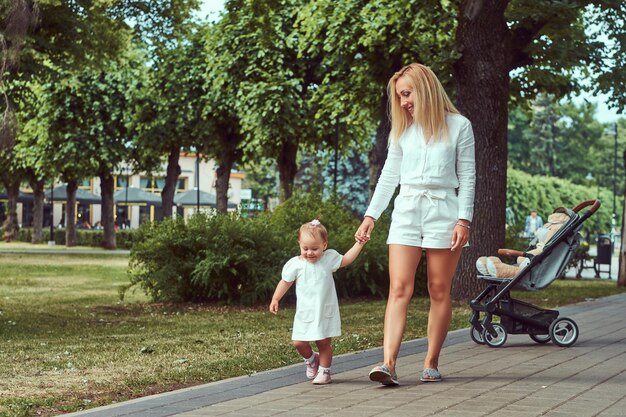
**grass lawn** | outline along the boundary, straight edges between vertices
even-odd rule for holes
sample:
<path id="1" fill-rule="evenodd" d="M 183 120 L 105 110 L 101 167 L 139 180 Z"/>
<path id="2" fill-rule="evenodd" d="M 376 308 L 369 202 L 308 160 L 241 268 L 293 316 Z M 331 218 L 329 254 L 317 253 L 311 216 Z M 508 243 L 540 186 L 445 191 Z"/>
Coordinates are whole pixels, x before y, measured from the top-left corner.
<path id="1" fill-rule="evenodd" d="M 39 252 L 40 251 L 52 251 L 57 252 L 61 251 L 74 252 L 80 251 L 91 252 L 103 252 L 104 254 L 108 254 L 111 252 L 99 247 L 85 246 L 80 246 L 68 247 L 64 245 L 49 245 L 45 242 L 40 244 L 34 244 L 27 242 L 0 242 L 0 250 L 9 251 L 17 251 L 26 250 Z"/>
<path id="2" fill-rule="evenodd" d="M 118 288 L 128 282 L 126 275 L 127 257 L 113 255 L 0 254 L 0 410 L 0 416 L 55 415 L 170 390 L 301 362 L 290 342 L 290 330 L 294 310 L 287 305 L 277 316 L 270 315 L 265 305 L 255 308 L 224 307 L 205 305 L 174 305 L 150 304 L 143 293 L 130 291 L 122 303 L 118 296 Z M 334 351 L 338 354 L 380 346 L 382 342 L 382 325 L 385 303 L 382 299 L 341 303 L 344 336 L 334 340 Z M 621 292 L 614 282 L 584 281 L 557 281 L 543 291 L 525 294 L 522 298 L 541 305 L 553 307 Z M 406 339 L 425 336 L 427 300 L 417 299 L 411 304 Z M 467 303 L 459 303 L 455 308 L 452 329 L 468 327 L 469 309 Z"/>

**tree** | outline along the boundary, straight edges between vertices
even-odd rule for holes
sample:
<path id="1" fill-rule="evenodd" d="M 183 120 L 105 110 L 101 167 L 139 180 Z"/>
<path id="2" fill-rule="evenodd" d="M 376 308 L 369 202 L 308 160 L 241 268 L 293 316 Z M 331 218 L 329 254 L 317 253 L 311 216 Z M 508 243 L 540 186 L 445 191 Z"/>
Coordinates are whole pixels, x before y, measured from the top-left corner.
<path id="1" fill-rule="evenodd" d="M 177 180 L 181 173 L 179 162 L 181 150 L 199 149 L 198 136 L 204 136 L 202 115 L 204 104 L 201 98 L 204 93 L 203 86 L 204 51 L 202 35 L 204 29 L 192 18 L 192 11 L 198 8 L 198 0 L 159 0 L 144 3 L 150 13 L 126 15 L 137 24 L 135 30 L 138 39 L 145 46 L 152 71 L 148 73 L 137 101 L 137 109 L 131 129 L 137 149 L 141 150 L 136 156 L 137 164 L 136 168 L 150 172 L 160 166 L 161 157 L 166 156 L 167 162 L 164 188 L 161 193 L 162 199 L 163 217 L 172 217 Z"/>
<path id="2" fill-rule="evenodd" d="M 294 33 L 293 29 L 301 3 L 293 0 L 267 1 L 250 0 L 241 2 L 241 6 L 224 16 L 228 23 L 226 35 L 235 39 L 246 39 L 225 58 L 221 57 L 222 65 L 230 65 L 224 60 L 232 60 L 247 63 L 243 69 L 243 77 L 236 92 L 237 96 L 234 107 L 239 116 L 242 134 L 246 137 L 243 159 L 265 157 L 274 160 L 279 174 L 280 188 L 279 196 L 282 200 L 291 197 L 295 175 L 298 169 L 297 160 L 298 152 L 302 146 L 316 146 L 324 136 L 318 123 L 312 123 L 315 113 L 310 96 L 317 82 L 319 57 L 299 53 L 298 38 Z"/>
<path id="3" fill-rule="evenodd" d="M 68 201 L 66 206 L 67 232 L 67 245 L 71 246 L 75 240 L 73 201 L 78 182 L 96 172 L 100 179 L 103 234 L 102 246 L 107 249 L 116 249 L 113 208 L 114 176 L 122 162 L 131 160 L 132 150 L 127 130 L 135 83 L 142 78 L 139 66 L 143 61 L 131 52 L 118 61 L 112 61 L 100 70 L 88 69 L 75 73 L 68 73 L 62 82 L 47 85 L 43 88 L 39 114 L 32 129 L 38 139 L 35 147 L 41 152 L 40 157 L 47 158 L 50 165 L 54 166 L 68 184 Z"/>
<path id="4" fill-rule="evenodd" d="M 377 69 L 382 72 L 384 81 L 370 77 L 371 82 L 381 86 L 399 65 L 414 61 L 427 63 L 446 82 L 452 78 L 454 89 L 452 95 L 460 111 L 472 121 L 476 142 L 477 184 L 471 246 L 465 251 L 461 260 L 453 292 L 454 298 L 469 298 L 475 290 L 474 261 L 481 255 L 495 253 L 504 243 L 506 185 L 508 105 L 511 99 L 523 102 L 541 91 L 554 94 L 557 98 L 581 88 L 580 82 L 573 76 L 576 69 L 602 82 L 603 89 L 611 90 L 613 105 L 624 107 L 623 81 L 623 66 L 626 55 L 620 52 L 624 46 L 619 21 L 624 22 L 626 7 L 623 2 L 594 0 L 562 2 L 544 1 L 479 1 L 462 0 L 444 3 L 423 1 L 414 6 L 381 0 L 365 3 L 355 0 L 337 5 L 319 1 L 309 3 L 303 18 L 318 35 L 309 37 L 309 43 L 335 56 L 334 63 L 339 63 L 338 49 L 349 57 L 365 56 L 345 53 L 351 44 L 355 50 L 365 50 L 372 58 L 361 61 L 365 64 L 355 71 L 354 60 L 350 60 L 353 75 L 342 87 L 344 91 L 362 85 L 363 74 L 375 74 Z M 601 42 L 595 37 L 586 35 L 584 29 L 587 24 L 598 24 L 607 29 L 602 32 L 613 42 Z M 358 102 L 380 103 L 381 94 L 358 88 L 369 99 Z M 377 135 L 376 148 L 384 150 L 385 135 Z M 379 26 L 371 36 L 364 36 L 365 28 Z M 380 158 L 370 160 L 373 165 L 380 167 Z M 399 54 L 405 44 L 412 47 Z M 373 9 L 379 13 L 368 14 Z"/>
<path id="5" fill-rule="evenodd" d="M 387 116 L 387 82 L 393 73 L 409 62 L 427 62 L 439 73 L 444 84 L 448 86 L 451 80 L 449 70 L 441 71 L 449 67 L 452 59 L 450 34 L 454 29 L 454 10 L 450 7 L 442 7 L 439 1 L 403 2 L 388 0 L 369 1 L 361 0 L 341 1 L 324 0 L 309 2 L 301 11 L 297 25 L 298 36 L 301 40 L 300 50 L 312 56 L 322 56 L 319 72 L 320 82 L 312 97 L 317 109 L 315 119 L 319 129 L 328 137 L 334 137 L 335 125 L 339 121 L 342 142 L 341 149 L 357 146 L 369 152 L 370 173 L 369 180 L 369 195 L 373 191 L 386 156 L 387 142 L 390 129 Z M 371 142 L 372 131 L 377 136 L 373 146 Z"/>
<path id="6" fill-rule="evenodd" d="M 55 1 L 11 0 L 0 5 L 0 47 L 2 51 L 0 63 L 0 93 L 3 97 L 3 114 L 0 118 L 0 146 L 11 149 L 15 144 L 15 136 L 20 129 L 14 116 L 5 117 L 14 113 L 25 113 L 18 105 L 29 102 L 26 96 L 33 93 L 28 89 L 35 83 L 55 82 L 64 70 L 90 66 L 96 67 L 121 50 L 128 39 L 128 30 L 123 15 L 115 14 L 114 9 L 125 9 L 137 7 L 136 2 L 99 0 Z M 30 171 L 37 196 L 35 221 L 40 221 L 39 211 L 41 211 L 39 189 L 42 178 L 36 176 L 41 172 Z M 14 174 L 20 173 L 21 177 L 12 176 L 12 182 L 24 179 L 27 172 L 16 170 Z M 16 165 L 14 158 L 0 162 L 9 166 Z M 9 228 L 18 226 L 10 213 Z M 13 154 L 13 150 L 9 149 L 0 156 L 7 157 Z M 16 230 L 4 229 L 7 234 L 14 235 Z M 17 200 L 11 200 L 9 207 L 15 207 Z M 11 192 L 11 199 L 17 198 L 17 193 Z M 19 190 L 19 183 L 10 186 Z M 39 231 L 40 225 L 36 223 L 35 228 Z M 8 176 L 10 170 L 3 170 Z"/>
<path id="7" fill-rule="evenodd" d="M 160 166 L 160 160 L 163 155 L 167 155 L 165 185 L 162 191 L 162 204 L 164 217 L 171 217 L 177 181 L 181 173 L 179 161 L 181 151 L 198 150 L 203 148 L 207 133 L 202 115 L 205 104 L 202 98 L 204 94 L 204 80 L 203 73 L 204 47 L 200 30 L 186 35 L 187 39 L 180 39 L 177 46 L 162 50 L 158 65 L 152 72 L 148 73 L 138 103 L 139 110 L 136 115 L 133 126 L 136 148 L 140 151 L 137 157 L 138 163 L 137 168 L 150 172 Z"/>
<path id="8" fill-rule="evenodd" d="M 529 103 L 529 107 L 524 109 L 519 106 L 514 107 L 509 115 L 508 130 L 508 159 L 511 167 L 535 175 L 549 175 L 570 180 L 575 183 L 589 185 L 588 173 L 592 175 L 597 186 L 611 187 L 613 166 L 607 169 L 606 160 L 613 160 L 613 138 L 603 137 L 603 126 L 594 118 L 595 106 L 585 103 L 579 106 L 570 103 L 560 104 L 545 95 L 540 95 L 537 99 Z"/>

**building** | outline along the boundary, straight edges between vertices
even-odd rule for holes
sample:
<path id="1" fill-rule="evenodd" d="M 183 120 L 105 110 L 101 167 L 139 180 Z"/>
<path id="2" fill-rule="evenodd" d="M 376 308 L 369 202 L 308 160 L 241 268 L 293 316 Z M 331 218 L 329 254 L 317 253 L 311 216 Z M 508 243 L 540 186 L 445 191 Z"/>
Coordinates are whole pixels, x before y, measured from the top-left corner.
<path id="1" fill-rule="evenodd" d="M 115 189 L 117 197 L 115 207 L 115 222 L 120 227 L 136 228 L 143 222 L 163 219 L 160 194 L 165 182 L 166 164 L 160 170 L 151 174 L 130 172 L 130 167 L 124 165 L 114 178 Z M 199 190 L 202 197 L 211 196 L 214 202 L 216 180 L 215 161 L 199 160 L 194 153 L 181 153 L 179 163 L 181 170 L 177 185 L 177 196 L 192 190 Z M 47 187 L 46 192 L 46 203 L 44 207 L 44 227 L 49 227 L 51 219 L 50 211 L 52 206 L 53 213 L 52 220 L 55 226 L 62 226 L 66 224 L 65 213 L 65 203 Z M 87 223 L 93 228 L 101 223 L 101 205 L 85 202 L 89 199 L 77 203 L 77 217 L 74 222 L 80 227 Z M 24 227 L 32 227 L 32 191 L 27 185 L 20 190 L 23 196 L 18 203 L 18 223 Z M 242 183 L 246 174 L 239 172 L 231 172 L 228 195 L 229 210 L 235 210 L 241 202 Z M 83 180 L 79 187 L 80 192 L 85 195 L 92 194 L 99 197 L 101 193 L 99 177 Z M 197 211 L 199 206 L 194 203 L 185 202 L 175 205 L 175 216 L 182 216 L 186 218 Z M 157 199 L 147 198 L 145 202 L 129 201 L 124 199 L 137 189 L 157 197 Z M 214 209 L 214 204 L 201 203 L 199 211 L 210 211 Z M 5 201 L 0 201 L 0 221 L 4 221 Z M 54 189 L 65 187 L 60 182 Z M 49 204 L 50 199 L 54 200 L 54 204 Z M 191 199 L 195 193 L 192 192 Z M 129 183 L 130 188 L 126 188 Z"/>

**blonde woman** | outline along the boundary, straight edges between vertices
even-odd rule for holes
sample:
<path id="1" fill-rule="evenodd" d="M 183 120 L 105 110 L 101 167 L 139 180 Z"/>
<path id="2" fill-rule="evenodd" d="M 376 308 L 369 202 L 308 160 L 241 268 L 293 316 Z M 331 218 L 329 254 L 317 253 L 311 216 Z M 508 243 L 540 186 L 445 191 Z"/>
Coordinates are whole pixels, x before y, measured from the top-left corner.
<path id="1" fill-rule="evenodd" d="M 452 282 L 463 247 L 468 244 L 473 213 L 475 182 L 474 136 L 469 120 L 462 116 L 451 102 L 435 74 L 426 66 L 414 63 L 403 68 L 392 76 L 388 84 L 388 93 L 390 106 L 391 130 L 387 158 L 365 217 L 355 235 L 359 242 L 368 242 L 376 221 L 388 205 L 396 187 L 400 184 L 399 196 L 395 199 L 388 239 L 390 286 L 384 321 L 384 363 L 371 370 L 369 378 L 384 385 L 397 386 L 396 361 L 405 329 L 408 306 L 414 291 L 415 274 L 424 250 L 427 258 L 427 270 L 430 305 L 427 333 L 428 349 L 420 379 L 425 382 L 435 382 L 443 380 L 439 368 L 439 355 L 452 318 L 451 293 Z"/>

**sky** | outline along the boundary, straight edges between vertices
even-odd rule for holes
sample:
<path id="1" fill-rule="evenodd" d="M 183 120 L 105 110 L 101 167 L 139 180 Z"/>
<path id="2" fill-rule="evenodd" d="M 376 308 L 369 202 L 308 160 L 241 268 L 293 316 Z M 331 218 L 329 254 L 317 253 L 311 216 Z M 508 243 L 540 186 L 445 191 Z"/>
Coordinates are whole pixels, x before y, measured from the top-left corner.
<path id="1" fill-rule="evenodd" d="M 583 94 L 573 98 L 572 101 L 579 106 L 585 99 L 590 102 L 597 104 L 596 119 L 602 123 L 609 123 L 614 122 L 619 118 L 624 116 L 624 114 L 618 115 L 615 110 L 609 109 L 606 103 L 607 101 L 606 96 L 591 96 L 588 94 Z M 217 20 L 219 13 L 223 10 L 224 4 L 224 0 L 201 0 L 202 5 L 201 7 L 200 16 L 203 17 L 209 16 L 209 20 Z"/>
<path id="2" fill-rule="evenodd" d="M 204 17 L 208 16 L 210 21 L 216 20 L 219 16 L 219 12 L 223 11 L 224 5 L 224 0 L 200 0 L 201 5 L 200 16 L 204 18 Z"/>

